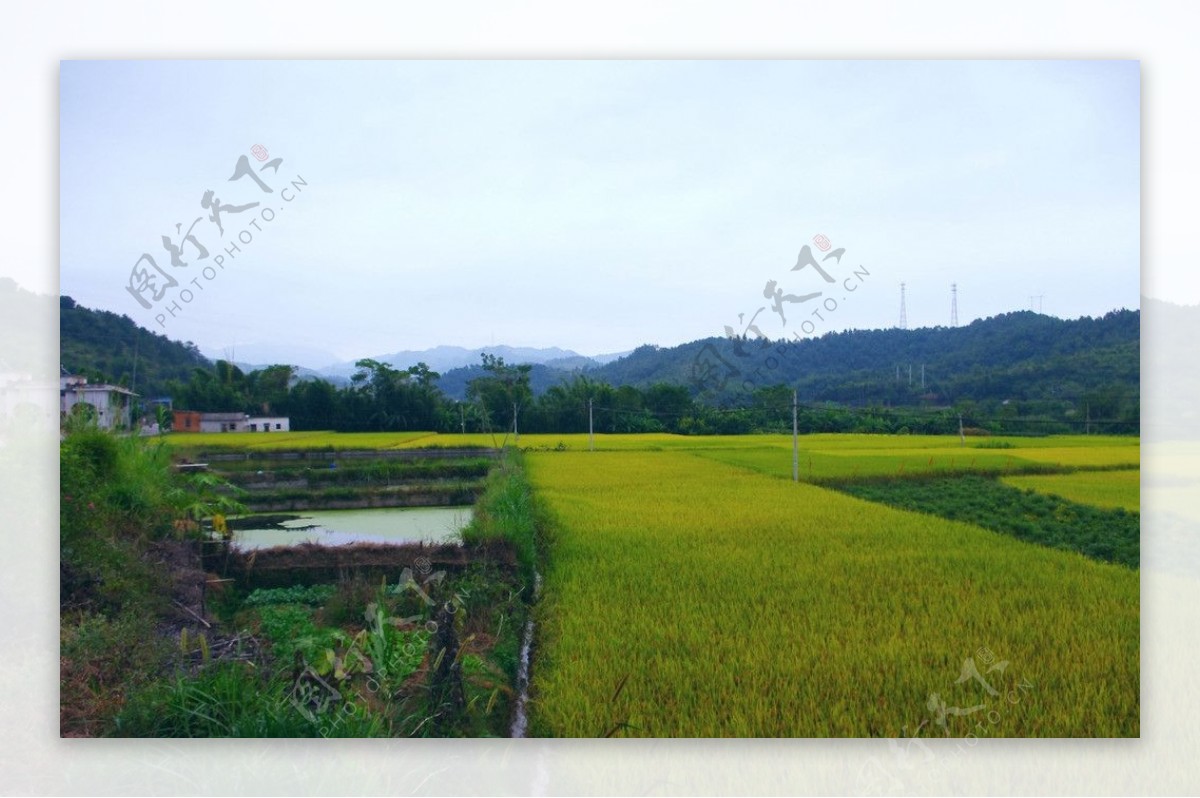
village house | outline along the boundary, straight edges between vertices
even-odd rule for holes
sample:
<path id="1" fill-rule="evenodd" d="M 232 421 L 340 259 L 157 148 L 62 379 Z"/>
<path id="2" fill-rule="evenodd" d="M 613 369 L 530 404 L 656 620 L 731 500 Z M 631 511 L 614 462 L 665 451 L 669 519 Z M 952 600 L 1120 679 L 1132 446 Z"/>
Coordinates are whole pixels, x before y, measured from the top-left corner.
<path id="1" fill-rule="evenodd" d="M 136 394 L 123 387 L 100 383 L 90 385 L 85 377 L 63 373 L 60 377 L 60 413 L 63 421 L 71 415 L 85 410 L 84 406 L 90 406 L 91 410 L 85 412 L 94 412 L 97 424 L 102 429 L 126 429 L 130 427 L 132 399 Z"/>
<path id="2" fill-rule="evenodd" d="M 290 432 L 290 421 L 288 417 L 253 417 L 243 413 L 230 412 L 214 413 L 183 410 L 174 410 L 172 429 L 177 432 L 221 433 L 226 432 Z"/>

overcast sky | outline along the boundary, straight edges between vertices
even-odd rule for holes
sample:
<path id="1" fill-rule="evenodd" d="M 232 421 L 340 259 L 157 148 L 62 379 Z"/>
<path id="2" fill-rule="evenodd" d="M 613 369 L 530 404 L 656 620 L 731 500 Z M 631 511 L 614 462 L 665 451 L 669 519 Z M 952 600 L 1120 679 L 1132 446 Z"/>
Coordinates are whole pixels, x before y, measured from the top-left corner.
<path id="1" fill-rule="evenodd" d="M 1139 65 L 1132 61 L 862 62 L 804 61 L 464 62 L 109 62 L 63 62 L 61 69 L 61 291 L 85 305 L 124 313 L 148 328 L 217 352 L 268 342 L 311 353 L 304 365 L 442 344 L 556 346 L 594 354 L 695 340 L 751 320 L 771 338 L 896 325 L 903 281 L 909 327 L 950 323 L 951 283 L 958 285 L 959 322 L 1032 306 L 1062 317 L 1100 314 L 1139 303 Z M 139 303 L 129 289 L 134 267 L 178 283 L 156 298 L 151 284 Z M 832 284 L 810 265 L 794 271 L 802 246 L 824 259 L 817 234 L 843 255 L 820 262 Z M 210 189 L 221 206 L 222 235 L 201 202 Z M 763 292 L 770 280 L 785 297 L 778 313 Z M 249 174 L 230 180 L 241 157 L 269 194 Z M 162 236 L 181 248 L 175 267 Z"/>

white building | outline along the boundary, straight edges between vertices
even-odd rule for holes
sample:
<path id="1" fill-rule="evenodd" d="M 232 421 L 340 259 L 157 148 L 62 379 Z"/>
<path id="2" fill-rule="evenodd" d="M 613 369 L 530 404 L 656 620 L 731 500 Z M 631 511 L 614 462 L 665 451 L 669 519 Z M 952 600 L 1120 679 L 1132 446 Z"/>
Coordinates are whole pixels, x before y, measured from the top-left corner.
<path id="1" fill-rule="evenodd" d="M 72 413 L 81 412 L 75 408 L 81 405 L 88 405 L 93 409 L 98 426 L 102 429 L 127 429 L 131 422 L 131 399 L 138 395 L 122 387 L 105 384 L 88 384 L 87 379 L 81 376 L 64 374 L 60 378 L 60 413 L 63 420 L 67 419 Z"/>
<path id="2" fill-rule="evenodd" d="M 289 417 L 248 417 L 245 421 L 245 431 L 254 432 L 285 432 L 290 431 L 290 424 Z"/>
<path id="3" fill-rule="evenodd" d="M 252 417 L 244 413 L 217 413 L 176 410 L 174 414 L 173 430 L 179 432 L 224 433 L 229 432 L 290 432 L 290 421 L 288 417 Z"/>
<path id="4" fill-rule="evenodd" d="M 242 413 L 200 413 L 199 431 L 203 433 L 220 432 L 235 432 L 244 431 L 241 426 L 248 415 Z"/>

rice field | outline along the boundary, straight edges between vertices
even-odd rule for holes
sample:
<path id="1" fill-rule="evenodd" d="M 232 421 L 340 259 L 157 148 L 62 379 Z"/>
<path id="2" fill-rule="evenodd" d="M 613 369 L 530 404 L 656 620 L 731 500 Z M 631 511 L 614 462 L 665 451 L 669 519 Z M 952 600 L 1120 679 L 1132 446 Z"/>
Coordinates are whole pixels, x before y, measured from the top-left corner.
<path id="1" fill-rule="evenodd" d="M 1020 452 L 1020 457 L 1034 461 L 1068 466 L 1089 467 L 1134 468 L 1140 466 L 1140 447 L 1132 446 L 1096 446 L 1092 447 L 1072 447 L 1032 448 Z"/>
<path id="2" fill-rule="evenodd" d="M 895 452 L 874 449 L 837 451 L 802 448 L 799 453 L 799 476 L 802 481 L 817 482 L 873 477 L 895 477 L 934 476 L 964 473 L 985 474 L 999 474 L 1043 471 L 1050 467 L 1047 463 L 1032 461 L 1004 451 L 943 449 L 900 449 Z M 793 469 L 793 460 L 790 446 L 785 450 L 780 446 L 737 449 L 708 449 L 695 451 L 697 455 L 791 480 Z"/>
<path id="3" fill-rule="evenodd" d="M 772 448 L 759 442 L 748 451 L 557 451 L 526 454 L 528 476 L 555 522 L 548 553 L 533 681 L 532 732 L 552 736 L 781 737 L 880 736 L 1138 736 L 1139 732 L 1139 581 L 1137 571 L 1015 540 L 968 524 L 886 507 L 809 484 L 798 484 L 722 459 L 765 458 Z M 1009 451 L 982 451 L 980 455 L 1007 457 Z"/>
<path id="4" fill-rule="evenodd" d="M 263 433 L 184 433 L 172 432 L 162 438 L 170 444 L 182 448 L 211 450 L 224 448 L 256 451 L 269 450 L 336 449 L 385 449 L 414 447 L 426 438 L 435 438 L 436 432 L 391 432 L 343 433 L 328 431 L 290 431 Z"/>
<path id="5" fill-rule="evenodd" d="M 965 446 L 956 436 L 845 434 L 814 434 L 800 436 L 800 448 L 805 452 L 858 457 L 891 457 L 901 453 L 912 456 L 912 463 L 934 456 L 947 461 L 1007 459 L 1083 467 L 1137 466 L 1141 457 L 1138 439 L 1102 436 L 1051 436 L 1040 438 L 967 438 Z M 521 434 L 518 442 L 509 434 L 498 433 L 374 432 L 294 431 L 263 433 L 168 433 L 162 439 L 173 445 L 186 448 L 311 449 L 366 449 L 517 446 L 527 450 L 588 451 L 588 433 Z M 791 435 L 771 434 L 694 436 L 665 433 L 622 434 L 594 434 L 594 448 L 598 451 L 640 451 L 758 449 L 771 448 L 792 450 Z"/>
<path id="6" fill-rule="evenodd" d="M 1134 567 L 1103 562 L 968 523 L 885 505 L 824 487 L 899 478 L 907 482 L 981 474 L 1077 502 L 1137 510 L 1139 447 L 1137 439 L 1075 436 L 959 439 L 953 436 L 809 435 L 800 437 L 800 484 L 792 483 L 792 440 L 790 435 L 694 436 L 659 434 L 595 435 L 579 434 L 520 435 L 529 479 L 553 523 L 544 545 L 544 583 L 538 616 L 530 711 L 532 734 L 554 736 L 769 737 L 912 736 L 1136 736 L 1140 733 L 1139 575 Z M 166 441 L 190 449 L 404 449 L 499 446 L 516 442 L 503 434 L 317 432 L 168 435 Z"/>
<path id="7" fill-rule="evenodd" d="M 1136 513 L 1140 510 L 1140 469 L 1110 471 L 1083 471 L 1066 474 L 1006 477 L 1001 480 L 1012 487 L 1054 495 L 1082 504 L 1105 508 L 1121 508 Z"/>

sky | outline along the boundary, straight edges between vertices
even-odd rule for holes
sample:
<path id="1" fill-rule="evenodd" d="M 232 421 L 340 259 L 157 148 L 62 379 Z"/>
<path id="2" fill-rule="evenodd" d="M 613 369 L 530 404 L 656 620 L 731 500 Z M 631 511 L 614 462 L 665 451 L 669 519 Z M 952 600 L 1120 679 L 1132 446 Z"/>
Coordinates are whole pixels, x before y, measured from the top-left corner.
<path id="1" fill-rule="evenodd" d="M 668 346 L 754 325 L 769 337 L 803 338 L 841 329 L 897 326 L 903 282 L 908 327 L 950 324 L 952 284 L 957 286 L 959 322 L 1030 308 L 1069 319 L 1139 305 L 1140 71 L 1137 61 L 1016 61 L 63 61 L 60 72 L 60 291 L 86 306 L 122 313 L 147 328 L 221 354 L 270 347 L 304 366 L 440 345 L 562 347 L 589 355 L 622 351 L 647 343 Z M 209 190 L 218 201 L 221 231 L 202 202 Z M 180 251 L 175 266 L 163 238 Z"/>

